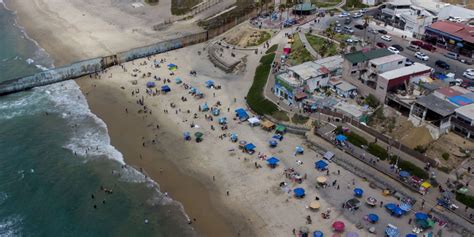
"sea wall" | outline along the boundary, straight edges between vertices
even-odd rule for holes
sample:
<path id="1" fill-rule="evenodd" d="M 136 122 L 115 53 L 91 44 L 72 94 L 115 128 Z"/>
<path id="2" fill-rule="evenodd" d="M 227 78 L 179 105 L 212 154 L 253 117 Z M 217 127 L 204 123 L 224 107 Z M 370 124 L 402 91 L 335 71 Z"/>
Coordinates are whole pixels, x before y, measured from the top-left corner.
<path id="1" fill-rule="evenodd" d="M 18 92 L 34 88 L 35 87 L 47 85 L 63 81 L 77 78 L 99 72 L 109 67 L 125 62 L 131 61 L 140 58 L 146 57 L 191 45 L 207 41 L 208 39 L 208 34 L 207 30 L 202 32 L 160 42 L 146 46 L 132 49 L 112 55 L 90 59 L 74 63 L 64 66 L 37 73 L 32 75 L 5 81 L 0 83 L 0 96 Z"/>

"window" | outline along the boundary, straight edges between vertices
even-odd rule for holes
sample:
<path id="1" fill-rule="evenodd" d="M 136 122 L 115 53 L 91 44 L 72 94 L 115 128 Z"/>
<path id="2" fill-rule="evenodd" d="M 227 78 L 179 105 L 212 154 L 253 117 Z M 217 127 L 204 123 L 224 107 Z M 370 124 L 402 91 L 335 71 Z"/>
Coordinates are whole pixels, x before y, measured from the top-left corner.
<path id="1" fill-rule="evenodd" d="M 379 89 L 384 90 L 384 87 L 380 86 L 379 85 Z"/>
<path id="2" fill-rule="evenodd" d="M 398 64 L 403 64 L 403 61 L 399 61 Z"/>
<path id="3" fill-rule="evenodd" d="M 351 74 L 356 74 L 358 72 L 356 71 L 351 71 Z"/>
<path id="4" fill-rule="evenodd" d="M 359 64 L 357 63 L 353 63 L 352 66 L 357 66 Z"/>

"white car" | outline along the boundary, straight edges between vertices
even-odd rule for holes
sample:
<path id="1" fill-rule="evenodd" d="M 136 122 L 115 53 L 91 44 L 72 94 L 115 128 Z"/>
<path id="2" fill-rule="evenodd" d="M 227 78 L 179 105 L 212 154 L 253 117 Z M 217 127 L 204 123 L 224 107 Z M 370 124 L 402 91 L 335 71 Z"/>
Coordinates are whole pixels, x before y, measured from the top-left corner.
<path id="1" fill-rule="evenodd" d="M 395 54 L 399 54 L 401 52 L 399 50 L 394 47 L 391 46 L 387 48 L 387 50 Z"/>
<path id="2" fill-rule="evenodd" d="M 474 73 L 474 68 L 472 69 L 466 69 L 466 72 Z"/>
<path id="3" fill-rule="evenodd" d="M 349 16 L 349 13 L 345 12 L 343 12 L 339 14 L 338 17 L 340 18 L 344 18 Z"/>
<path id="4" fill-rule="evenodd" d="M 471 80 L 474 80 L 474 71 L 468 71 L 468 70 L 464 72 L 463 75 L 465 77 Z"/>
<path id="5" fill-rule="evenodd" d="M 415 55 L 415 57 L 419 59 L 424 61 L 428 61 L 429 60 L 429 56 L 428 56 L 425 54 L 421 52 L 416 52 Z"/>
<path id="6" fill-rule="evenodd" d="M 381 38 L 382 39 L 386 41 L 391 41 L 392 39 L 392 37 L 388 35 L 382 35 Z"/>

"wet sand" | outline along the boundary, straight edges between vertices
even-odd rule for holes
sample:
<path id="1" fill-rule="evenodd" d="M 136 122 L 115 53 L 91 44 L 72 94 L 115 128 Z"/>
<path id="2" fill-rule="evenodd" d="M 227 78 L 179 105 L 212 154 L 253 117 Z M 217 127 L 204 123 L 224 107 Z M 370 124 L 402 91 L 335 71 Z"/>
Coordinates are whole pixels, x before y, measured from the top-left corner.
<path id="1" fill-rule="evenodd" d="M 180 168 L 177 163 L 184 162 L 194 153 L 185 147 L 179 145 L 182 141 L 182 136 L 176 133 L 177 128 L 170 123 L 163 122 L 165 118 L 158 122 L 161 127 L 157 130 L 152 118 L 143 121 L 142 117 L 132 112 L 137 105 L 125 99 L 124 92 L 104 86 L 94 87 L 95 82 L 85 78 L 77 81 L 86 96 L 91 110 L 107 124 L 112 145 L 116 147 L 124 156 L 125 162 L 138 170 L 142 168 L 145 173 L 159 184 L 161 192 L 166 192 L 174 199 L 182 203 L 186 212 L 192 220 L 196 218 L 192 225 L 201 234 L 205 236 L 236 236 L 240 230 L 242 236 L 255 236 L 242 217 L 225 207 L 218 198 L 213 198 L 211 193 L 216 191 L 212 179 L 207 176 L 202 176 L 195 172 L 191 174 L 189 169 Z M 158 133 L 157 143 L 153 145 L 142 146 L 142 137 L 145 136 L 145 141 L 149 139 Z M 128 107 L 130 112 L 125 114 L 124 106 Z"/>

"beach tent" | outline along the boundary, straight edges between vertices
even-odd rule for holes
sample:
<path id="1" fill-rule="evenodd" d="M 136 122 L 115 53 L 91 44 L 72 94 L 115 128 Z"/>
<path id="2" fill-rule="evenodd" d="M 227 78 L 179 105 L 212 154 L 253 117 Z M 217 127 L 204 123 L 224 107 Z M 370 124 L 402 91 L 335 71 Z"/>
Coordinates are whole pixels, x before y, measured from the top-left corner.
<path id="1" fill-rule="evenodd" d="M 244 148 L 245 150 L 249 152 L 253 152 L 255 150 L 256 146 L 252 143 L 249 143 L 245 145 Z"/>
<path id="2" fill-rule="evenodd" d="M 156 86 L 155 82 L 151 81 L 149 81 L 149 83 L 148 81 L 146 85 L 147 87 L 148 88 L 152 88 Z"/>
<path id="3" fill-rule="evenodd" d="M 246 111 L 242 108 L 240 108 L 236 110 L 235 109 L 236 115 L 239 119 L 240 121 L 244 121 L 248 119 L 249 117 L 249 116 Z"/>
<path id="4" fill-rule="evenodd" d="M 295 154 L 303 154 L 304 153 L 304 149 L 302 147 L 298 146 L 295 148 Z"/>
<path id="5" fill-rule="evenodd" d="M 197 89 L 193 87 L 190 88 L 190 93 L 193 94 L 195 94 L 197 91 Z"/>
<path id="6" fill-rule="evenodd" d="M 238 135 L 236 133 L 232 133 L 230 137 L 230 138 L 232 142 L 236 142 L 238 139 Z"/>
<path id="7" fill-rule="evenodd" d="M 171 91 L 171 88 L 167 85 L 165 85 L 161 87 L 161 91 L 166 92 L 164 93 L 169 92 Z"/>
<path id="8" fill-rule="evenodd" d="M 214 116 L 218 116 L 220 113 L 220 109 L 216 108 L 213 108 L 212 111 L 212 113 Z"/>
<path id="9" fill-rule="evenodd" d="M 169 70 L 174 71 L 178 69 L 178 66 L 174 64 L 168 64 L 168 68 Z"/>
<path id="10" fill-rule="evenodd" d="M 214 82 L 215 81 L 209 80 L 205 82 L 206 87 L 209 88 L 213 87 L 215 85 Z"/>
<path id="11" fill-rule="evenodd" d="M 403 215 L 405 213 L 401 208 L 397 206 L 397 207 L 392 210 L 392 215 L 399 217 Z"/>
<path id="12" fill-rule="evenodd" d="M 399 174 L 399 176 L 405 178 L 410 176 L 410 173 L 406 171 L 400 171 Z"/>
<path id="13" fill-rule="evenodd" d="M 313 210 L 317 210 L 321 207 L 320 202 L 316 201 L 312 201 L 309 206 L 309 208 Z"/>
<path id="14" fill-rule="evenodd" d="M 302 188 L 297 188 L 293 190 L 295 195 L 295 197 L 300 197 L 300 198 L 305 196 L 305 190 Z"/>
<path id="15" fill-rule="evenodd" d="M 345 225 L 342 221 L 337 221 L 332 224 L 333 230 L 337 232 L 341 232 L 344 231 Z"/>
<path id="16" fill-rule="evenodd" d="M 327 178 L 323 176 L 318 176 L 320 177 L 317 177 L 316 181 L 321 184 L 323 184 L 327 182 Z"/>
<path id="17" fill-rule="evenodd" d="M 359 188 L 356 188 L 352 191 L 354 191 L 354 195 L 357 197 L 361 197 L 362 196 L 364 192 L 363 189 Z"/>
<path id="18" fill-rule="evenodd" d="M 323 156 L 323 158 L 327 160 L 331 160 L 334 156 L 334 153 L 333 153 L 329 151 L 327 151 Z"/>
<path id="19" fill-rule="evenodd" d="M 177 84 L 181 84 L 182 83 L 182 79 L 178 77 L 175 79 L 175 83 Z"/>
<path id="20" fill-rule="evenodd" d="M 203 111 L 204 112 L 209 110 L 209 108 L 207 104 L 208 103 L 205 103 L 201 105 L 200 106 L 201 111 Z"/>
<path id="21" fill-rule="evenodd" d="M 320 160 L 316 162 L 315 163 L 315 168 L 321 171 L 326 169 L 328 165 L 325 161 L 321 160 Z"/>
<path id="22" fill-rule="evenodd" d="M 281 134 L 276 134 L 271 137 L 274 139 L 278 139 L 276 140 L 282 141 L 283 137 Z"/>
<path id="23" fill-rule="evenodd" d="M 418 220 L 427 220 L 429 218 L 427 214 L 423 212 L 419 212 L 415 213 L 415 218 Z"/>
<path id="24" fill-rule="evenodd" d="M 269 131 L 271 131 L 275 126 L 276 125 L 272 122 L 268 120 L 264 120 L 261 124 L 261 126 L 264 130 Z"/>
<path id="25" fill-rule="evenodd" d="M 379 216 L 373 213 L 372 213 L 368 215 L 367 218 L 371 223 L 375 223 L 378 222 L 379 218 Z"/>
<path id="26" fill-rule="evenodd" d="M 219 118 L 219 124 L 221 125 L 225 125 L 227 122 L 227 118 L 226 117 L 223 117 Z"/>
<path id="27" fill-rule="evenodd" d="M 276 127 L 276 133 L 278 133 L 282 134 L 286 132 L 286 127 L 284 125 L 278 124 Z"/>
<path id="28" fill-rule="evenodd" d="M 253 118 L 249 118 L 248 121 L 251 126 L 258 126 L 260 123 L 260 119 L 259 119 L 256 117 L 251 117 Z"/>
<path id="29" fill-rule="evenodd" d="M 422 228 L 422 229 L 426 229 L 434 227 L 435 223 L 433 220 L 429 219 L 424 220 L 418 219 L 416 220 L 415 221 L 416 225 Z"/>
<path id="30" fill-rule="evenodd" d="M 324 237 L 324 236 L 323 232 L 319 231 L 314 231 L 313 233 L 313 237 Z"/>
<path id="31" fill-rule="evenodd" d="M 278 142 L 274 139 L 270 140 L 269 143 L 270 147 L 276 147 L 278 144 Z"/>
<path id="32" fill-rule="evenodd" d="M 201 132 L 196 132 L 195 134 L 194 132 L 195 139 L 196 137 L 196 142 L 198 142 L 202 141 L 202 138 L 204 134 Z"/>
<path id="33" fill-rule="evenodd" d="M 347 140 L 347 137 L 344 135 L 340 134 L 336 136 L 336 141 L 341 142 L 343 142 Z"/>
<path id="34" fill-rule="evenodd" d="M 268 166 L 269 164 L 271 167 L 275 167 L 278 163 L 279 161 L 280 160 L 275 157 L 270 157 L 272 158 L 267 159 Z"/>
<path id="35" fill-rule="evenodd" d="M 190 140 L 191 138 L 191 136 L 189 132 L 184 132 L 183 134 L 184 140 Z"/>

